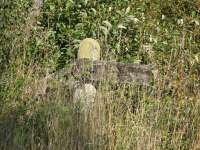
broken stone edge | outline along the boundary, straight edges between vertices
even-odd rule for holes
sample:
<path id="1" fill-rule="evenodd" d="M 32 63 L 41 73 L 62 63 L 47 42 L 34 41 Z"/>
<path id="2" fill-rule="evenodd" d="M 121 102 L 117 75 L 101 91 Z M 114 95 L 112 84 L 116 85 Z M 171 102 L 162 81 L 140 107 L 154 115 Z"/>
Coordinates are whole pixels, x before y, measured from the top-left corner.
<path id="1" fill-rule="evenodd" d="M 147 65 L 124 63 L 108 61 L 103 61 L 97 60 L 99 61 L 94 61 L 87 59 L 79 59 L 72 63 L 71 66 L 62 73 L 64 77 L 70 78 L 72 77 L 81 82 L 97 82 L 103 81 L 117 83 L 136 83 L 142 85 L 149 85 L 150 79 L 152 75 L 152 71 L 153 67 L 152 65 Z"/>

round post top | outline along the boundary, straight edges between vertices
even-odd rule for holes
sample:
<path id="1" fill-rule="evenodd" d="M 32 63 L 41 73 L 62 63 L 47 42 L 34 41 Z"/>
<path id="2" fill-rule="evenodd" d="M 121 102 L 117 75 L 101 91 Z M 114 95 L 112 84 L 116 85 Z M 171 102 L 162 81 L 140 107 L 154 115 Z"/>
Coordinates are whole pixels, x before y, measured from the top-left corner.
<path id="1" fill-rule="evenodd" d="M 99 43 L 95 40 L 91 38 L 87 38 L 83 40 L 82 40 L 80 44 L 80 46 L 78 52 L 78 59 L 86 58 L 94 61 L 95 60 L 100 60 L 100 47 Z"/>

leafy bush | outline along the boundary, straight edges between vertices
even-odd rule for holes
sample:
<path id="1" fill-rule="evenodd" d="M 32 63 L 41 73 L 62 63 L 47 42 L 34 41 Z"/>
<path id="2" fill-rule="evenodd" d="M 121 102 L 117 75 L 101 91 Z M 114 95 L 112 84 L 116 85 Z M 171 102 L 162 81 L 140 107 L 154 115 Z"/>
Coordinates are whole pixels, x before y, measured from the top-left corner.
<path id="1" fill-rule="evenodd" d="M 39 17 L 35 18 L 33 22 L 29 21 L 32 10 L 32 1 L 12 0 L 0 2 L 0 86 L 0 149 L 170 149 L 195 149 L 199 147 L 200 135 L 199 121 L 200 109 L 200 94 L 199 90 L 200 86 L 200 50 L 200 24 L 199 5 L 198 0 L 147 0 L 143 1 L 131 0 L 117 0 L 113 1 L 97 0 L 45 0 Z M 58 81 L 54 78 L 53 87 L 50 91 L 51 95 L 46 95 L 49 82 L 46 80 L 52 72 L 65 68 L 75 59 L 80 41 L 87 37 L 96 38 L 101 45 L 102 53 L 102 59 L 130 63 L 151 64 L 155 66 L 153 83 L 145 88 L 138 87 L 134 85 L 112 85 L 105 83 L 98 87 L 98 93 L 93 107 L 88 114 L 83 114 L 75 109 L 71 101 L 72 97 L 70 90 L 65 87 L 65 81 Z M 43 94 L 38 97 L 38 91 Z"/>

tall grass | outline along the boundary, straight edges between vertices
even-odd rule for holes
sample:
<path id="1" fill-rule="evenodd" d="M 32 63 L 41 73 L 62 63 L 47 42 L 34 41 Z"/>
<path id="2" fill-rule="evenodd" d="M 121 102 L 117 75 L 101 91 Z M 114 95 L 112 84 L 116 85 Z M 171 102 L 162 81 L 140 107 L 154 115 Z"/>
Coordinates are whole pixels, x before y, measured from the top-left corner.
<path id="1" fill-rule="evenodd" d="M 148 1 L 111 1 L 107 2 L 101 1 L 55 1 L 49 0 L 45 1 L 42 13 L 32 28 L 27 36 L 23 28 L 28 26 L 26 19 L 31 9 L 31 1 L 24 2 L 16 0 L 6 4 L 3 10 L 6 15 L 6 26 L 1 26 L 0 66 L 2 70 L 0 74 L 0 149 L 10 150 L 27 149 L 48 149 L 52 150 L 63 149 L 130 149 L 143 150 L 147 149 L 164 150 L 200 150 L 200 77 L 199 28 L 199 8 L 197 1 L 193 0 L 189 1 L 165 1 L 161 2 L 156 0 Z M 102 48 L 102 59 L 138 63 L 151 64 L 155 66 L 151 83 L 147 86 L 140 86 L 133 83 L 125 84 L 112 84 L 108 81 L 101 83 L 95 84 L 98 92 L 90 110 L 84 111 L 79 105 L 75 105 L 73 101 L 73 89 L 69 77 L 57 75 L 59 68 L 65 68 L 75 58 L 79 41 L 86 37 L 98 38 Z M 15 22 L 12 17 L 19 17 Z"/>
<path id="2" fill-rule="evenodd" d="M 112 85 L 107 82 L 103 83 L 98 86 L 98 92 L 91 109 L 85 112 L 79 107 L 74 105 L 66 79 L 62 78 L 58 80 L 55 78 L 41 78 L 41 74 L 27 77 L 25 80 L 19 78 L 13 81 L 13 85 L 8 89 L 9 93 L 9 97 L 5 101 L 3 112 L 1 115 L 1 149 L 143 149 L 198 149 L 199 145 L 199 123 L 200 105 L 199 101 L 200 95 L 198 87 L 199 86 L 198 77 L 193 74 L 180 78 L 176 77 L 181 75 L 181 68 L 177 66 L 178 70 L 165 71 L 168 74 L 174 73 L 170 78 L 165 76 L 163 78 L 159 77 L 155 79 L 153 84 L 148 87 L 143 87 L 132 84 L 126 85 Z M 45 88 L 43 94 L 41 88 Z M 23 84 L 23 88 L 19 87 Z"/>

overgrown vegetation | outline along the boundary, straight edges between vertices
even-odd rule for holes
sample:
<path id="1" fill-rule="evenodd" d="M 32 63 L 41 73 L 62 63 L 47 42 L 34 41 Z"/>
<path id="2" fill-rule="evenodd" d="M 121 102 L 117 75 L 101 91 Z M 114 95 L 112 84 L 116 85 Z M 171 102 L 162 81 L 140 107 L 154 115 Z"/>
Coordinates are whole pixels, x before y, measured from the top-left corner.
<path id="1" fill-rule="evenodd" d="M 196 0 L 114 0 L 110 1 L 100 0 L 45 0 L 40 15 L 34 19 L 30 17 L 34 0 L 6 0 L 0 2 L 0 124 L 0 149 L 102 149 L 140 149 L 187 150 L 191 149 L 196 150 L 200 148 L 200 64 L 200 1 Z M 61 82 L 55 78 L 49 80 L 49 73 L 58 71 L 63 68 L 67 68 L 70 63 L 75 59 L 80 41 L 87 37 L 97 39 L 101 45 L 102 53 L 102 59 L 106 60 L 155 65 L 154 79 L 150 86 L 143 88 L 133 85 L 114 85 L 104 84 L 98 87 L 98 94 L 92 109 L 86 116 L 73 108 L 70 92 L 65 81 Z M 53 88 L 48 92 L 49 84 Z"/>

